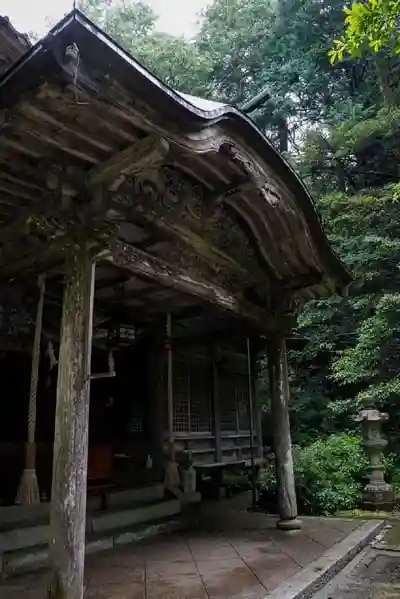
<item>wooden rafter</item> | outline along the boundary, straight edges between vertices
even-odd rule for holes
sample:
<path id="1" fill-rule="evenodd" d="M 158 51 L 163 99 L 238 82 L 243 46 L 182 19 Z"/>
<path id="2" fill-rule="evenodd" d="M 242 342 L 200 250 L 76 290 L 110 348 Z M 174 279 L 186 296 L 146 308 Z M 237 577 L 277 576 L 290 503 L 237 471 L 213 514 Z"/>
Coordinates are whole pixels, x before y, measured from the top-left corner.
<path id="1" fill-rule="evenodd" d="M 108 153 L 112 151 L 112 145 L 103 140 L 102 140 L 95 136 L 86 133 L 77 128 L 67 124 L 60 119 L 53 116 L 47 112 L 45 107 L 42 108 L 27 102 L 23 102 L 20 106 L 20 111 L 25 117 L 38 123 L 47 123 L 61 130 L 65 133 L 82 141 L 89 145 L 96 147 L 100 150 Z"/>

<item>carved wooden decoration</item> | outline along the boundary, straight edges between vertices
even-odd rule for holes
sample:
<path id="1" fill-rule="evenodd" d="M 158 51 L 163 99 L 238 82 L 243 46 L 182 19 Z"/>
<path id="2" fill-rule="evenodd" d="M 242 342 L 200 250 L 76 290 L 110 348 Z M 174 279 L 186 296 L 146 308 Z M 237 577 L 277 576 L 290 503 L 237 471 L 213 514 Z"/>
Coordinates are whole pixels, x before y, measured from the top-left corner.
<path id="1" fill-rule="evenodd" d="M 168 153 L 169 145 L 166 140 L 155 135 L 150 135 L 125 149 L 115 154 L 108 160 L 99 164 L 90 171 L 87 180 L 88 187 L 95 187 L 105 183 L 110 191 L 116 191 L 127 177 L 131 177 L 143 170 L 150 167 L 154 167 L 162 163 Z"/>
<path id="2" fill-rule="evenodd" d="M 226 285 L 236 292 L 246 283 L 249 287 L 256 284 L 261 297 L 268 301 L 270 283 L 256 253 L 256 249 L 245 232 L 223 204 L 224 198 L 239 194 L 254 185 L 248 183 L 237 186 L 220 194 L 214 200 L 207 197 L 200 185 L 191 184 L 184 176 L 174 169 L 165 166 L 160 169 L 149 169 L 142 172 L 123 187 L 111 200 L 111 208 L 130 220 L 140 216 L 164 230 L 177 240 L 178 245 L 169 249 L 169 254 L 160 256 L 168 262 L 173 263 L 178 259 L 184 268 L 196 271 L 201 275 Z M 209 206 L 215 201 L 215 206 Z"/>

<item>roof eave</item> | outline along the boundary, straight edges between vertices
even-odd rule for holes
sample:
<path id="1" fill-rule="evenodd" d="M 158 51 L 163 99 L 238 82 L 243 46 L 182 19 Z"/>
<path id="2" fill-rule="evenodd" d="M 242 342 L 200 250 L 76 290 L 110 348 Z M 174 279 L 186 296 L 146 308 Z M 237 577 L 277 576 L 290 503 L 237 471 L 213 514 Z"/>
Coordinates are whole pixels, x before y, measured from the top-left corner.
<path id="1" fill-rule="evenodd" d="M 331 248 L 323 230 L 316 208 L 308 191 L 291 167 L 249 118 L 235 108 L 223 105 L 210 110 L 201 109 L 184 97 L 164 84 L 130 56 L 127 52 L 81 13 L 75 9 L 52 29 L 46 38 L 31 48 L 0 80 L 0 107 L 4 108 L 32 84 L 36 82 L 39 74 L 43 75 L 43 57 L 47 58 L 44 64 L 53 69 L 56 62 L 53 52 L 48 52 L 49 47 L 59 40 L 66 45 L 76 41 L 83 40 L 88 43 L 97 43 L 103 51 L 110 51 L 110 58 L 121 67 L 120 76 L 133 87 L 132 92 L 137 94 L 138 86 L 147 91 L 151 102 L 162 102 L 167 113 L 172 113 L 177 120 L 189 128 L 208 127 L 212 125 L 219 125 L 229 130 L 232 136 L 237 136 L 243 139 L 260 161 L 269 165 L 285 183 L 293 195 L 305 219 L 325 272 L 325 277 L 339 293 L 344 292 L 352 280 L 352 276 Z M 98 53 L 93 51 L 93 61 L 98 60 Z M 135 78 L 131 77 L 134 70 Z"/>

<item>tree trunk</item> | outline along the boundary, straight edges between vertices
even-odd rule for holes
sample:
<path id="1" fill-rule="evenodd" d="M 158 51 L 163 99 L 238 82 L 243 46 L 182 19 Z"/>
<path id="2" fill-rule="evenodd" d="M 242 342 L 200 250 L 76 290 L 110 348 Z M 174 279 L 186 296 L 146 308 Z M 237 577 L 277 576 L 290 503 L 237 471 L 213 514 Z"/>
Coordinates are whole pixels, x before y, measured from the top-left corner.
<path id="1" fill-rule="evenodd" d="M 94 292 L 94 265 L 89 251 L 84 247 L 71 249 L 66 259 L 57 391 L 52 489 L 50 519 L 50 546 L 49 551 L 52 574 L 48 597 L 52 599 L 83 599 L 84 557 L 85 553 L 86 491 L 87 475 L 88 431 L 93 298 Z"/>
<path id="2" fill-rule="evenodd" d="M 384 103 L 388 106 L 395 106 L 399 104 L 399 95 L 398 86 L 396 78 L 391 71 L 391 58 L 383 50 L 376 55 L 374 60 L 380 89 L 381 91 Z"/>
<path id="3" fill-rule="evenodd" d="M 278 499 L 278 506 L 281 519 L 278 523 L 278 527 L 288 530 L 299 529 L 301 524 L 297 517 L 297 505 L 294 475 L 289 415 L 289 392 L 286 344 L 284 337 L 278 337 L 270 341 L 268 345 L 268 362 L 270 382 L 272 416 Z"/>
<path id="4" fill-rule="evenodd" d="M 287 121 L 286 119 L 282 117 L 279 121 L 278 128 L 279 146 L 279 150 L 281 153 L 289 151 L 288 150 L 288 143 L 289 133 Z"/>

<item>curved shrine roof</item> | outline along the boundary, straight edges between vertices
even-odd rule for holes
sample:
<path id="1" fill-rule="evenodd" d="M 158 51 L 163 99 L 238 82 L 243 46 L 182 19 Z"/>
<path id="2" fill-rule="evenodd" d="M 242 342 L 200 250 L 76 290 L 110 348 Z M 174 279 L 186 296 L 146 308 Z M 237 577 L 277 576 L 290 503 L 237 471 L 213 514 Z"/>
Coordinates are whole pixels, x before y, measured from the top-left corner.
<path id="1" fill-rule="evenodd" d="M 162 243 L 146 244 L 146 251 L 174 263 L 188 250 L 188 271 L 194 263 L 211 278 L 220 276 L 236 289 L 243 284 L 259 305 L 266 305 L 268 296 L 273 294 L 276 300 L 291 295 L 305 300 L 341 290 L 351 281 L 351 276 L 331 248 L 324 233 L 311 197 L 303 184 L 285 160 L 249 118 L 233 107 L 172 90 L 143 67 L 108 36 L 78 11 L 72 11 L 46 37 L 28 50 L 29 40 L 13 31 L 7 19 L 0 18 L 0 54 L 3 58 L 3 75 L 0 79 L 0 106 L 2 117 L 0 140 L 0 225 L 8 225 L 35 211 L 54 188 L 54 164 L 62 170 L 62 195 L 73 197 L 81 175 L 107 186 L 116 199 L 107 216 L 123 224 L 122 228 L 142 227 L 163 233 Z M 139 243 L 133 234 L 123 240 L 134 245 Z M 135 145 L 137 164 L 128 158 Z M 0 272 L 2 268 L 3 246 L 0 250 Z"/>

